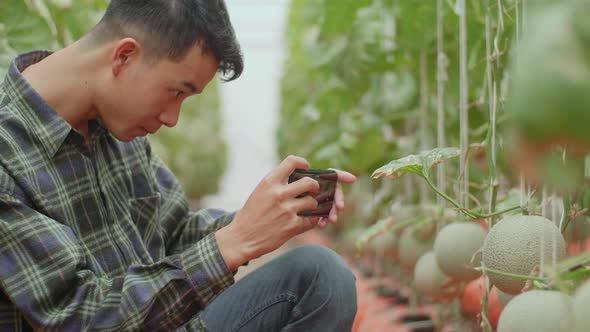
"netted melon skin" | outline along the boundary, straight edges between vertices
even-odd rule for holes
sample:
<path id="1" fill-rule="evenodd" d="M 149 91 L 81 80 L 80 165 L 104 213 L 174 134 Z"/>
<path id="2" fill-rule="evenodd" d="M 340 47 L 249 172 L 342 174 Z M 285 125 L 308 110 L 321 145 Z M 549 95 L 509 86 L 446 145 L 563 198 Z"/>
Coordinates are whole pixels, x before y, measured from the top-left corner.
<path id="1" fill-rule="evenodd" d="M 418 292 L 436 299 L 441 298 L 445 296 L 445 293 L 442 288 L 448 283 L 449 279 L 440 269 L 437 263 L 434 252 L 430 251 L 421 257 L 416 264 L 414 271 L 414 282 L 416 289 Z"/>
<path id="2" fill-rule="evenodd" d="M 474 223 L 464 222 L 448 224 L 440 231 L 435 240 L 434 245 L 434 250 L 437 261 L 440 268 L 447 276 L 457 280 L 469 281 L 477 278 L 481 275 L 481 271 L 475 270 L 474 267 L 480 267 L 481 255 L 476 253 L 482 248 L 487 233 L 482 227 Z"/>
<path id="3" fill-rule="evenodd" d="M 590 316 L 589 312 L 590 304 L 590 281 L 585 281 L 577 290 L 574 297 L 574 303 L 575 307 L 574 311 L 576 327 L 575 332 L 586 332 L 590 330 Z"/>
<path id="4" fill-rule="evenodd" d="M 566 256 L 565 242 L 558 228 L 549 220 L 540 216 L 509 216 L 497 223 L 490 231 L 485 240 L 483 248 L 483 262 L 486 268 L 521 275 L 530 275 L 534 268 L 540 264 L 541 236 L 544 235 L 544 264 L 552 263 L 554 256 L 553 244 L 555 243 L 555 260 L 559 261 Z M 526 280 L 503 276 L 490 272 L 488 275 L 492 283 L 503 292 L 514 295 L 519 293 L 525 285 Z"/>
<path id="5" fill-rule="evenodd" d="M 401 236 L 400 236 L 398 248 L 399 252 L 399 258 L 401 265 L 409 269 L 413 269 L 415 265 L 419 258 L 432 249 L 432 243 L 426 241 L 422 241 L 418 239 L 413 236 L 413 230 L 409 228 L 405 229 Z"/>
<path id="6" fill-rule="evenodd" d="M 568 295 L 555 291 L 549 291 L 533 290 L 519 295 L 513 298 L 504 309 L 500 318 L 498 328 L 498 332 L 560 332 L 573 331 L 574 327 L 573 318 L 573 300 Z"/>

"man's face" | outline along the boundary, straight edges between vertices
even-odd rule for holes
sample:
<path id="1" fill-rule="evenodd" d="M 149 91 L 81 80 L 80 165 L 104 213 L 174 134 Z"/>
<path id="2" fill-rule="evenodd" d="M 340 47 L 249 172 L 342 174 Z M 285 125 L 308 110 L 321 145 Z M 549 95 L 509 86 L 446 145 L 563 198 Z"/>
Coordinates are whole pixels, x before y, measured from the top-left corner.
<path id="1" fill-rule="evenodd" d="M 190 51 L 180 62 L 176 63 L 166 58 L 150 62 L 145 61 L 141 56 L 130 56 L 126 63 L 117 74 L 109 78 L 109 84 L 104 90 L 104 95 L 100 97 L 97 107 L 99 115 L 110 132 L 118 139 L 124 141 L 129 141 L 139 136 L 144 136 L 150 133 L 154 133 L 162 126 L 174 127 L 177 123 L 182 102 L 190 95 L 201 93 L 216 74 L 218 63 L 211 52 L 203 52 L 200 45 L 196 45 Z"/>

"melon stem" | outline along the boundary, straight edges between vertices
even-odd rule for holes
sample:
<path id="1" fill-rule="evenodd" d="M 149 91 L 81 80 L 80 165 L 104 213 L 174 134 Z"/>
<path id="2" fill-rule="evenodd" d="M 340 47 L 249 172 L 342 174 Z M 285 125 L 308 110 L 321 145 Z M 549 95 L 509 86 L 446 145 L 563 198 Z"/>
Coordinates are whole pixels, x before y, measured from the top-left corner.
<path id="1" fill-rule="evenodd" d="M 482 214 L 464 207 L 455 200 L 443 192 L 439 190 L 436 186 L 432 181 L 429 176 L 425 175 L 421 175 L 427 182 L 431 189 L 450 203 L 454 206 L 461 212 L 469 217 L 473 219 L 485 219 L 500 215 L 516 210 L 521 209 L 521 206 L 514 206 L 503 210 L 490 213 L 486 214 Z"/>
<path id="2" fill-rule="evenodd" d="M 508 272 L 501 271 L 486 267 L 479 267 L 481 268 L 476 268 L 477 270 L 484 271 L 489 274 L 489 273 L 516 279 L 527 280 L 539 281 L 543 282 L 547 282 L 550 280 L 549 279 L 545 277 L 541 277 L 526 275 L 517 274 Z"/>

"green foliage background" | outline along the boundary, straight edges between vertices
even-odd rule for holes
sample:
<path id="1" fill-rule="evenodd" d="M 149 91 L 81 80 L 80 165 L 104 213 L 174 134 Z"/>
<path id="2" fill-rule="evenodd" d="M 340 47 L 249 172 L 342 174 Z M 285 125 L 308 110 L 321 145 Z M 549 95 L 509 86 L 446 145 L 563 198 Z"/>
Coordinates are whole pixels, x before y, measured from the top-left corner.
<path id="1" fill-rule="evenodd" d="M 287 33 L 288 52 L 281 84 L 282 103 L 278 136 L 278 154 L 282 157 L 291 154 L 305 156 L 315 168 L 335 167 L 353 172 L 360 178 L 354 186 L 347 186 L 348 210 L 335 232 L 353 232 L 360 225 L 369 225 L 390 214 L 397 205 L 433 204 L 435 197 L 420 179 L 407 176 L 396 182 L 369 179 L 372 172 L 390 161 L 437 147 L 438 59 L 445 65 L 442 75 L 444 91 L 444 146 L 460 147 L 460 24 L 457 0 L 442 0 L 442 53 L 437 51 L 437 0 L 291 0 Z M 486 16 L 490 17 L 493 63 L 491 74 L 497 88 L 497 171 L 502 186 L 501 197 L 517 182 L 505 156 L 508 118 L 505 108 L 510 81 L 508 71 L 517 24 L 522 22 L 517 0 L 465 0 L 466 5 L 469 135 L 469 143 L 478 145 L 471 155 L 469 166 L 470 195 L 473 206 L 486 210 L 489 190 L 490 127 L 489 94 L 487 78 Z M 447 192 L 451 197 L 459 197 L 461 175 L 457 160 L 445 163 Z"/>
<path id="2" fill-rule="evenodd" d="M 172 129 L 164 128 L 150 138 L 155 150 L 166 162 L 182 183 L 188 196 L 195 199 L 218 191 L 220 179 L 226 169 L 227 155 L 227 147 L 220 134 L 222 121 L 220 112 L 217 82 L 212 82 L 202 96 L 189 98 L 183 105 L 178 125 Z M 108 0 L 1 0 L 0 5 L 0 73 L 4 73 L 10 62 L 17 54 L 32 50 L 43 49 L 56 50 L 69 44 L 81 37 L 99 20 L 108 4 Z"/>
<path id="3" fill-rule="evenodd" d="M 289 18 L 288 40 L 289 54 L 282 82 L 281 126 L 279 132 L 279 154 L 284 155 L 292 153 L 305 155 L 318 167 L 334 166 L 345 168 L 358 173 L 368 173 L 390 160 L 400 157 L 424 147 L 435 147 L 437 82 L 436 1 L 408 0 L 403 1 L 383 0 L 293 0 Z M 483 4 L 494 1 L 468 1 L 467 6 L 469 87 L 471 142 L 482 142 L 485 138 L 488 118 L 486 71 L 485 14 L 489 10 L 498 10 Z M 444 1 L 444 52 L 448 63 L 445 89 L 446 137 L 449 146 L 458 146 L 459 132 L 459 21 L 453 7 L 455 1 Z M 504 1 L 504 29 L 498 40 L 501 49 L 509 48 L 508 39 L 513 34 L 514 18 L 514 1 Z M 508 54 L 502 54 L 494 71 L 495 80 L 502 83 Z M 426 61 L 426 83 L 421 87 L 420 61 L 422 55 Z M 498 28 L 497 15 L 493 15 L 493 36 Z M 426 96 L 426 103 L 421 106 L 421 92 Z M 420 110 L 426 108 L 426 119 L 422 118 Z M 427 125 L 420 129 L 421 120 Z"/>

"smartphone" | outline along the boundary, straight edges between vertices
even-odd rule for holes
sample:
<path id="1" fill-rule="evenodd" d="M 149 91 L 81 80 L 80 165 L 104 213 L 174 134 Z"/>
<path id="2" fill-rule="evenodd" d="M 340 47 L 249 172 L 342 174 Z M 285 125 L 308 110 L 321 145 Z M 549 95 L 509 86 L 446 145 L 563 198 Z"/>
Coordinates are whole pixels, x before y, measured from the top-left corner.
<path id="1" fill-rule="evenodd" d="M 289 176 L 288 182 L 291 183 L 305 177 L 310 177 L 318 181 L 320 188 L 319 193 L 313 195 L 314 199 L 318 202 L 318 207 L 315 209 L 305 210 L 298 213 L 299 216 L 308 217 L 325 217 L 329 216 L 329 213 L 332 208 L 336 189 L 337 179 L 337 174 L 334 170 L 316 169 L 311 169 L 307 170 L 297 169 Z M 306 196 L 311 194 L 306 192 L 296 197 L 298 198 Z"/>

